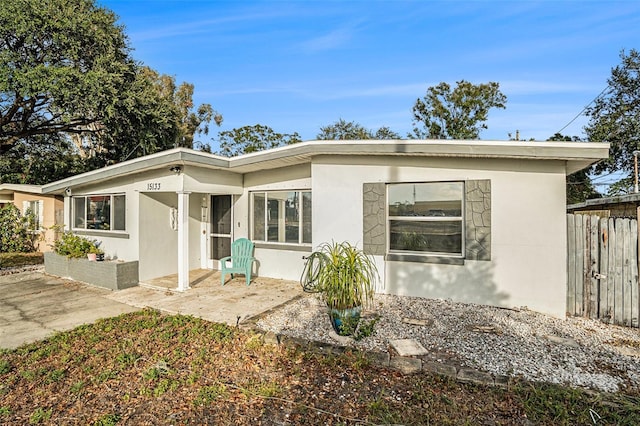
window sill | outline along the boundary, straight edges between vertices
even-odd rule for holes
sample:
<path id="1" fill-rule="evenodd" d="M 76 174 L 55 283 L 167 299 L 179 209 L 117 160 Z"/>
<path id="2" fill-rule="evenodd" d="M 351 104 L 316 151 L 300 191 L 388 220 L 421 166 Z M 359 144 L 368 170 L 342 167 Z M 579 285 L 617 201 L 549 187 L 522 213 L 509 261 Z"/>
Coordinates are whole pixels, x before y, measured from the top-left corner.
<path id="1" fill-rule="evenodd" d="M 276 243 L 258 242 L 254 242 L 255 248 L 266 249 L 282 250 L 303 252 L 307 252 L 311 253 L 312 251 L 311 246 L 297 245 L 292 244 Z"/>
<path id="2" fill-rule="evenodd" d="M 79 235 L 90 236 L 108 237 L 112 238 L 116 238 L 129 239 L 129 234 L 123 231 L 109 231 L 91 230 L 77 229 L 73 229 L 72 232 Z"/>
<path id="3" fill-rule="evenodd" d="M 409 262 L 420 263 L 445 264 L 452 265 L 464 265 L 466 259 L 457 257 L 426 255 L 403 254 L 393 253 L 388 253 L 385 257 L 385 261 Z"/>

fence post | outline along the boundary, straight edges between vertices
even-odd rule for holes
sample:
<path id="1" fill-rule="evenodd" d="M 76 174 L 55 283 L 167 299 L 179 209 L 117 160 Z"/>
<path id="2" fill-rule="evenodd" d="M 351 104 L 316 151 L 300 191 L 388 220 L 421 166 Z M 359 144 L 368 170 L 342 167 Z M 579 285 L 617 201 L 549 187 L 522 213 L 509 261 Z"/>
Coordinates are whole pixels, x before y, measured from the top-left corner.
<path id="1" fill-rule="evenodd" d="M 587 302 L 589 306 L 589 318 L 598 318 L 599 314 L 599 271 L 599 237 L 598 239 L 599 220 L 598 216 L 594 215 L 590 217 L 589 229 L 588 229 L 590 245 L 589 248 L 589 275 L 590 275 L 588 283 L 589 289 L 589 298 Z"/>
<path id="2" fill-rule="evenodd" d="M 599 230 L 599 254 L 600 264 L 599 271 L 604 277 L 601 278 L 599 284 L 599 303 L 598 316 L 601 320 L 609 322 L 610 318 L 609 297 L 609 287 L 608 283 L 609 265 L 609 252 L 610 248 L 609 239 L 609 221 L 606 217 L 600 219 Z"/>
<path id="3" fill-rule="evenodd" d="M 577 283 L 576 276 L 576 255 L 577 249 L 576 244 L 577 240 L 576 233 L 576 224 L 575 226 L 576 215 L 572 214 L 567 214 L 567 259 L 568 263 L 567 270 L 567 315 L 573 316 L 577 315 L 576 306 L 576 287 Z"/>

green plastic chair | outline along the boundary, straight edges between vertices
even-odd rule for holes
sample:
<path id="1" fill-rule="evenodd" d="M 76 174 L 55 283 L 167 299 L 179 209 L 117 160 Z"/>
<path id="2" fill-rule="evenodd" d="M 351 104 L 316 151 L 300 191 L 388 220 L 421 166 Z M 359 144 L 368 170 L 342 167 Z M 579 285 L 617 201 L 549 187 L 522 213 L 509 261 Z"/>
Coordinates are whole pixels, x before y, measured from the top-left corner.
<path id="1" fill-rule="evenodd" d="M 240 238 L 231 243 L 231 255 L 220 259 L 221 269 L 221 281 L 223 286 L 225 283 L 225 275 L 230 273 L 233 280 L 235 274 L 244 274 L 246 278 L 246 285 L 250 286 L 252 267 L 255 258 L 253 257 L 254 245 L 249 239 L 244 238 Z M 231 262 L 231 266 L 227 266 L 227 262 Z"/>

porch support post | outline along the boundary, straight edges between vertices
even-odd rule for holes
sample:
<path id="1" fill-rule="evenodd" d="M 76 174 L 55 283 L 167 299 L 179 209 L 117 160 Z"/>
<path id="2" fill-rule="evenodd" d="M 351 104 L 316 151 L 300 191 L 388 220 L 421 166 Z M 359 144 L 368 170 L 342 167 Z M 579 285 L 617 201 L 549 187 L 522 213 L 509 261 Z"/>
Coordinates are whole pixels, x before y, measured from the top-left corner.
<path id="1" fill-rule="evenodd" d="M 178 284 L 177 291 L 185 291 L 189 289 L 189 196 L 190 192 L 182 191 L 177 192 L 178 198 Z"/>

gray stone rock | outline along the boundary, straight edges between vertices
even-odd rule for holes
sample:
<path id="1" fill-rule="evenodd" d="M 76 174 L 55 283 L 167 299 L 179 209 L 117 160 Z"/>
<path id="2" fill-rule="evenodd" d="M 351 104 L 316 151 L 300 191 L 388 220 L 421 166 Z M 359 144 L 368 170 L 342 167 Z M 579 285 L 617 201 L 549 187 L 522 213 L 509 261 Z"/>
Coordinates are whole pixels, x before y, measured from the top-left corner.
<path id="1" fill-rule="evenodd" d="M 551 335 L 546 335 L 545 338 L 550 341 L 554 343 L 561 344 L 567 346 L 576 348 L 579 346 L 577 342 L 573 339 L 569 338 L 564 338 L 559 336 Z"/>
<path id="2" fill-rule="evenodd" d="M 418 372 L 422 370 L 422 362 L 419 358 L 401 357 L 391 357 L 389 365 L 390 367 L 398 370 L 405 374 L 413 374 Z"/>
<path id="3" fill-rule="evenodd" d="M 428 352 L 417 340 L 413 339 L 397 339 L 393 340 L 388 340 L 390 345 L 401 357 L 414 356 L 422 356 L 428 354 Z"/>
<path id="4" fill-rule="evenodd" d="M 489 384 L 494 385 L 493 377 L 488 373 L 481 372 L 473 369 L 467 368 L 461 368 L 457 375 L 457 379 L 464 382 L 480 384 L 486 385 Z"/>
<path id="5" fill-rule="evenodd" d="M 423 362 L 423 370 L 437 374 L 447 376 L 455 379 L 457 375 L 457 371 L 455 367 L 451 365 L 435 362 Z"/>

